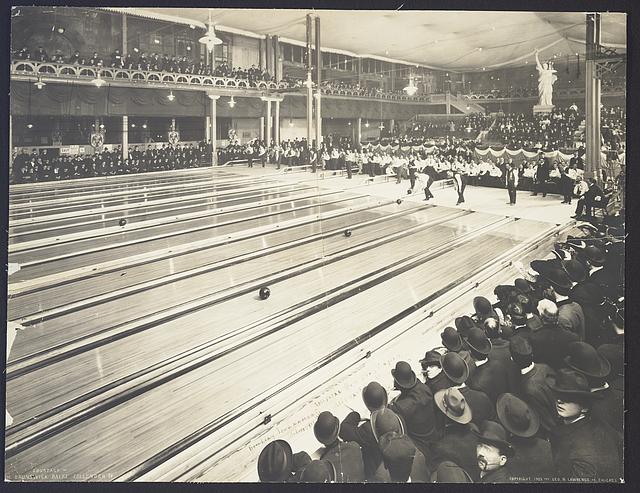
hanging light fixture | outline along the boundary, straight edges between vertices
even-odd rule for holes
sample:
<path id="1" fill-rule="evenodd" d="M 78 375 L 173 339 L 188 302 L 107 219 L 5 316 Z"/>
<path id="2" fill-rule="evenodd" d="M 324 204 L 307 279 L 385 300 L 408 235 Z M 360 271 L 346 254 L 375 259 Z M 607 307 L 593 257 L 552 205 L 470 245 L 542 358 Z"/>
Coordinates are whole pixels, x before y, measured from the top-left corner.
<path id="1" fill-rule="evenodd" d="M 231 96 L 231 97 L 228 103 L 229 107 L 232 108 L 236 105 L 236 100 L 235 102 L 234 96 Z"/>
<path id="2" fill-rule="evenodd" d="M 217 45 L 223 44 L 222 40 L 216 36 L 215 30 L 211 18 L 211 12 L 209 9 L 209 14 L 208 31 L 204 36 L 199 39 L 199 42 L 207 46 L 208 51 L 213 51 L 214 46 Z"/>
<path id="3" fill-rule="evenodd" d="M 292 127 L 293 127 L 294 123 L 293 125 L 293 121 L 290 117 L 289 122 L 289 126 Z"/>
<path id="4" fill-rule="evenodd" d="M 26 127 L 29 129 L 33 128 L 33 124 L 31 123 L 27 123 Z"/>
<path id="5" fill-rule="evenodd" d="M 40 91 L 45 85 L 46 87 L 46 83 L 43 82 L 41 77 L 39 75 L 37 79 L 37 80 L 34 84 Z"/>
<path id="6" fill-rule="evenodd" d="M 377 127 L 382 131 L 385 127 L 384 125 L 383 122 L 380 122 L 379 126 Z"/>
<path id="7" fill-rule="evenodd" d="M 172 91 L 172 89 L 167 97 L 167 98 L 169 101 L 173 101 L 175 100 L 175 96 Z"/>
<path id="8" fill-rule="evenodd" d="M 103 86 L 106 83 L 105 80 L 100 77 L 100 73 L 98 72 L 97 76 L 90 82 L 93 84 L 97 87 L 99 88 Z"/>
<path id="9" fill-rule="evenodd" d="M 365 127 L 367 127 L 367 129 L 370 125 L 368 119 L 365 123 Z"/>

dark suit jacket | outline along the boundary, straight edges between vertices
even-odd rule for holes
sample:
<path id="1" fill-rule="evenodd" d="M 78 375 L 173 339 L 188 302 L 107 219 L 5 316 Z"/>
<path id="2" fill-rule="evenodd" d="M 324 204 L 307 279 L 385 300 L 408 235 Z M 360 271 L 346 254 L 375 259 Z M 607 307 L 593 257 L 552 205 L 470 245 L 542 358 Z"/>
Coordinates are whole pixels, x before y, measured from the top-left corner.
<path id="1" fill-rule="evenodd" d="M 519 482 L 512 479 L 513 475 L 510 471 L 509 462 L 506 465 L 499 468 L 490 472 L 479 480 L 480 483 L 508 483 Z"/>
<path id="2" fill-rule="evenodd" d="M 603 299 L 604 294 L 601 287 L 595 283 L 587 279 L 586 281 L 576 284 L 571 291 L 569 297 L 581 306 L 584 315 L 585 333 L 585 341 L 590 343 L 597 347 L 602 333 L 602 329 L 603 315 L 600 309 L 600 305 Z"/>
<path id="3" fill-rule="evenodd" d="M 558 325 L 572 332 L 577 335 L 580 341 L 585 341 L 585 317 L 580 305 L 569 298 L 569 299 L 561 301 L 557 303 L 558 309 Z"/>
<path id="4" fill-rule="evenodd" d="M 568 346 L 571 342 L 578 341 L 578 337 L 575 333 L 557 326 L 544 325 L 541 329 L 532 332 L 530 339 L 533 352 L 533 358 L 536 363 L 544 363 L 556 369 L 564 366 L 564 358 L 568 353 Z"/>
<path id="5" fill-rule="evenodd" d="M 434 409 L 435 405 L 432 392 L 425 384 L 418 380 L 415 386 L 411 389 L 403 389 L 399 397 L 388 407 L 401 416 L 406 424 L 407 428 L 407 433 L 414 443 L 423 453 L 428 454 L 429 441 L 433 439 L 436 431 L 435 426 L 435 414 Z"/>
<path id="6" fill-rule="evenodd" d="M 523 482 L 549 481 L 553 477 L 554 467 L 550 442 L 546 440 L 536 437 L 524 438 L 514 436 L 510 441 L 516 452 L 515 456 L 508 459 L 508 465 L 514 477 L 518 478 Z"/>
<path id="7" fill-rule="evenodd" d="M 611 429 L 589 416 L 571 424 L 564 424 L 557 427 L 551 437 L 551 443 L 554 462 L 556 466 L 556 475 L 562 478 L 589 480 L 593 481 L 612 480 L 618 481 L 622 476 L 622 469 L 619 454 L 618 443 Z"/>
<path id="8" fill-rule="evenodd" d="M 336 471 L 336 483 L 364 482 L 365 478 L 363 458 L 360 446 L 354 442 L 339 442 L 332 447 L 327 449 L 322 453 L 321 458 L 330 461 L 333 465 Z"/>
<path id="9" fill-rule="evenodd" d="M 623 434 L 624 410 L 624 390 L 617 389 L 611 386 L 607 389 L 599 390 L 595 392 L 602 397 L 593 401 L 591 413 L 594 417 L 612 427 L 615 431 L 619 433 L 621 439 Z"/>
<path id="10" fill-rule="evenodd" d="M 444 431 L 443 437 L 433 445 L 430 457 L 426 456 L 432 463 L 431 470 L 436 470 L 439 465 L 445 461 L 450 461 L 456 464 L 465 470 L 474 481 L 479 480 L 479 470 L 477 462 L 476 448 L 477 444 L 477 436 L 473 433 L 468 425 L 463 425 L 455 424 L 448 424 Z"/>
<path id="11" fill-rule="evenodd" d="M 499 395 L 509 392 L 509 382 L 507 370 L 503 364 L 496 360 L 489 359 L 486 363 L 476 368 L 473 375 L 467 380 L 467 386 L 476 390 L 482 391 L 489 397 L 494 405 Z"/>
<path id="12" fill-rule="evenodd" d="M 541 363 L 535 363 L 533 369 L 524 375 L 521 375 L 520 384 L 517 394 L 531 406 L 537 413 L 540 419 L 541 425 L 547 431 L 551 430 L 558 425 L 558 417 L 556 409 L 556 401 L 555 396 L 549 387 L 546 380 L 548 376 L 555 376 L 555 371 L 548 365 Z"/>
<path id="13" fill-rule="evenodd" d="M 425 383 L 431 391 L 434 396 L 437 391 L 457 385 L 449 379 L 444 372 L 440 372 L 435 378 L 431 379 L 427 379 Z"/>
<path id="14" fill-rule="evenodd" d="M 339 437 L 346 442 L 354 442 L 361 446 L 363 456 L 365 475 L 368 481 L 371 479 L 382 462 L 382 454 L 380 450 L 379 445 L 373 433 L 370 420 L 360 423 L 360 414 L 354 411 L 348 414 L 341 424 L 340 427 Z"/>
<path id="15" fill-rule="evenodd" d="M 497 421 L 496 416 L 496 411 L 495 406 L 489 398 L 484 392 L 473 389 L 467 386 L 459 389 L 470 408 L 472 412 L 472 421 L 478 425 L 485 420 Z"/>

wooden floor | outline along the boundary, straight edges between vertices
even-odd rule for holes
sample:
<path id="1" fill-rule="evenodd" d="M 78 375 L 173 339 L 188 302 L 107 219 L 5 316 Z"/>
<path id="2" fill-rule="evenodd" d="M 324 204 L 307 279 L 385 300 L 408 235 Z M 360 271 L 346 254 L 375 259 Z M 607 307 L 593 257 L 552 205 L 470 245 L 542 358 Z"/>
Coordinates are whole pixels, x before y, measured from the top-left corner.
<path id="1" fill-rule="evenodd" d="M 223 168 L 15 186 L 10 189 L 9 262 L 21 266 L 10 278 L 8 319 L 21 324 L 7 367 L 7 408 L 15 420 L 6 432 L 6 477 L 11 480 L 133 480 L 197 448 L 208 437 L 221 437 L 205 456 L 233 445 L 237 430 L 261 426 L 255 417 L 303 384 L 310 386 L 327 363 L 346 358 L 376 329 L 412 310 L 434 293 L 444 293 L 520 246 L 554 233 L 549 223 L 411 201 L 371 195 L 360 180 L 347 181 L 338 175 L 281 174 L 275 171 Z M 260 300 L 257 293 L 262 285 L 271 288 L 271 298 Z"/>

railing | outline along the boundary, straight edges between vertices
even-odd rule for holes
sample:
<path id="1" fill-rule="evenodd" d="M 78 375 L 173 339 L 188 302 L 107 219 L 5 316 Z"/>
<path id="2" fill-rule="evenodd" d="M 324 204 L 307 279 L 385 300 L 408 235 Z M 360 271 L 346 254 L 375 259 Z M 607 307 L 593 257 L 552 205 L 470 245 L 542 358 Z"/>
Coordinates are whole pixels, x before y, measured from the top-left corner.
<path id="1" fill-rule="evenodd" d="M 529 98 L 530 99 L 538 99 L 537 90 L 523 88 L 521 89 L 517 88 L 506 92 L 494 92 L 464 95 L 463 98 L 467 100 L 487 101 L 494 100 L 519 99 Z M 585 87 L 577 87 L 575 88 L 559 88 L 554 90 L 554 96 L 562 98 L 575 97 L 583 97 L 585 94 Z M 603 85 L 602 90 L 603 94 L 613 94 L 624 93 L 626 90 L 626 86 L 622 84 L 607 87 Z"/>
<path id="2" fill-rule="evenodd" d="M 409 101 L 432 102 L 432 95 L 409 96 L 405 94 L 379 91 L 381 92 L 368 93 L 366 89 L 360 88 L 343 88 L 321 87 L 321 93 L 327 95 L 351 96 L 400 101 Z"/>

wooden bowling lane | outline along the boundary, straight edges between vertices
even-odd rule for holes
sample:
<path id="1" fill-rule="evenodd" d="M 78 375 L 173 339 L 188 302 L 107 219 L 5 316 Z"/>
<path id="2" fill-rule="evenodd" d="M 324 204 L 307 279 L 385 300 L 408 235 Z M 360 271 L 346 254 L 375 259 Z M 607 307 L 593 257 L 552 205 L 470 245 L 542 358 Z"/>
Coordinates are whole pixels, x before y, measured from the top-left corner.
<path id="1" fill-rule="evenodd" d="M 219 264 L 251 255 L 263 255 L 275 248 L 285 248 L 303 241 L 316 241 L 335 234 L 342 235 L 346 228 L 356 229 L 371 222 L 377 226 L 381 235 L 405 226 L 395 220 L 398 216 L 410 214 L 416 207 L 408 202 L 401 207 L 395 204 L 371 206 L 365 209 L 346 210 L 339 216 L 311 220 L 304 224 L 288 228 L 283 222 L 278 229 L 248 237 L 239 235 L 238 239 L 217 243 L 180 254 L 163 255 L 158 259 L 151 258 L 147 261 L 139 264 L 127 264 L 124 258 L 121 266 L 101 275 L 69 276 L 60 283 L 43 282 L 40 289 L 29 290 L 13 283 L 9 293 L 9 321 L 30 315 L 44 316 L 43 312 L 84 300 L 109 294 L 114 298 L 121 296 L 125 289 L 147 289 L 151 285 L 166 284 L 202 271 L 206 268 L 214 269 Z M 432 208 L 428 204 L 420 208 Z M 359 233 L 358 238 L 362 239 L 363 235 Z"/>
<path id="2" fill-rule="evenodd" d="M 340 255 L 338 250 L 351 242 L 358 242 L 356 238 L 336 240 L 329 255 L 329 244 L 312 244 L 296 249 L 315 249 L 315 255 L 325 258 L 315 264 L 323 267 L 303 270 L 297 268 L 290 274 L 269 277 L 283 281 L 255 281 L 288 268 L 295 267 L 294 252 L 289 252 L 288 257 L 270 258 L 244 263 L 216 273 L 228 290 L 222 290 L 217 298 L 225 301 L 197 310 L 191 310 L 176 318 L 173 314 L 162 323 L 158 321 L 147 325 L 146 329 L 114 341 L 107 345 L 49 364 L 15 377 L 16 366 L 24 367 L 24 363 L 9 364 L 7 388 L 11 388 L 10 395 L 21 395 L 20 402 L 9 408 L 17 423 L 28 419 L 68 400 L 79 396 L 165 360 L 171 356 L 220 338 L 224 339 L 235 331 L 253 324 L 260 328 L 260 319 L 269 319 L 295 305 L 317 297 L 351 282 L 356 278 L 375 274 L 380 268 L 438 247 L 446 250 L 453 240 L 496 223 L 495 216 L 478 216 L 472 214 L 424 228 L 411 235 L 399 234 L 394 241 L 381 240 L 375 248 L 364 248 L 354 255 Z M 103 317 L 111 317 L 110 310 L 104 307 L 93 307 L 94 315 L 76 316 L 58 325 L 58 340 L 54 328 L 40 333 L 34 331 L 29 339 L 34 345 L 45 336 L 52 346 L 71 333 L 87 332 L 87 324 L 92 324 L 93 332 L 113 324 L 98 325 Z M 288 293 L 266 305 L 271 311 L 246 309 L 246 291 L 255 298 L 259 285 L 272 284 L 272 292 Z M 116 323 L 131 320 L 140 327 L 145 321 L 139 316 L 143 305 L 123 302 L 112 320 Z M 100 354 L 101 365 L 100 376 L 95 372 L 95 354 Z M 202 295 L 202 285 L 208 285 L 201 282 L 191 287 L 193 293 Z M 63 385 L 63 381 L 77 372 L 79 376 Z M 23 342 L 17 339 L 13 349 L 18 351 Z M 371 258 L 384 259 L 384 263 L 371 262 Z M 299 283 L 307 288 L 299 291 L 294 288 Z M 214 325 L 202 324 L 202 320 L 215 321 Z M 230 297 L 224 294 L 230 291 L 240 293 Z M 252 308 L 258 309 L 266 306 L 258 304 Z M 168 286 L 178 292 L 184 289 Z M 93 368 L 88 373 L 80 368 Z M 184 336 L 176 340 L 176 332 Z M 156 303 L 156 309 L 165 305 Z"/>
<path id="3" fill-rule="evenodd" d="M 130 224 L 141 222 L 156 221 L 166 218 L 170 220 L 179 216 L 190 215 L 229 207 L 250 206 L 275 199 L 298 196 L 303 193 L 309 193 L 315 189 L 309 187 L 275 187 L 272 191 L 266 190 L 247 193 L 235 193 L 231 195 L 213 197 L 208 200 L 199 200 L 196 205 L 187 205 L 156 207 L 157 211 L 147 211 L 142 207 L 127 210 L 123 215 L 122 211 L 103 214 L 87 215 L 79 221 L 78 218 L 52 221 L 45 225 L 38 228 L 31 226 L 10 229 L 10 243 L 25 242 L 83 232 L 90 232 L 118 225 L 121 219 L 125 219 Z"/>
<path id="4" fill-rule="evenodd" d="M 348 203 L 360 200 L 366 200 L 365 196 L 332 191 L 319 194 L 307 194 L 297 199 L 275 199 L 280 202 L 246 210 L 242 208 L 229 210 L 190 220 L 178 221 L 179 227 L 174 223 L 165 223 L 138 229 L 134 224 L 131 228 L 123 227 L 110 228 L 108 233 L 98 237 L 82 238 L 75 240 L 68 238 L 62 244 L 30 248 L 25 242 L 14 247 L 17 252 L 12 252 L 10 245 L 9 260 L 25 266 L 39 265 L 64 259 L 72 259 L 71 266 L 87 265 L 117 256 L 135 255 L 143 252 L 204 239 L 228 230 L 225 226 L 236 226 L 232 229 L 255 227 L 255 223 L 264 224 L 265 220 L 273 223 L 302 215 L 313 213 L 316 207 L 343 207 Z"/>
<path id="5" fill-rule="evenodd" d="M 519 242 L 541 231 L 540 225 L 512 222 L 399 275 L 392 276 L 364 290 L 357 290 L 349 297 L 249 344 L 242 345 L 206 365 L 197 368 L 90 418 L 14 455 L 10 454 L 7 460 L 7 478 L 20 477 L 39 467 L 61 468 L 71 475 L 76 473 L 105 474 L 115 478 L 192 433 L 224 417 L 232 419 L 245 403 L 273 391 L 284 380 L 304 371 L 326 355 L 403 310 L 419 299 L 466 277 L 470 270 L 483 266 Z M 274 304 L 287 306 L 287 302 L 279 298 L 291 295 L 283 283 L 272 286 L 272 296 L 265 302 L 256 301 L 254 293 L 245 295 L 243 311 L 265 316 L 275 310 Z M 296 293 L 316 289 L 331 277 L 317 269 L 313 275 L 290 284 Z M 95 353 L 86 370 L 99 374 L 108 365 L 118 364 L 107 359 L 106 352 Z M 210 318 L 202 312 L 200 321 L 193 320 L 187 327 L 202 324 L 213 330 Z M 220 328 L 234 321 L 239 313 L 229 313 L 226 319 L 214 324 Z M 130 342 L 130 351 L 139 352 L 141 347 Z M 174 342 L 178 332 L 171 335 Z"/>

